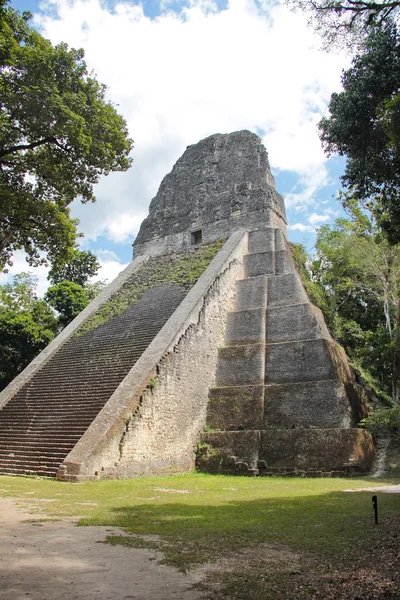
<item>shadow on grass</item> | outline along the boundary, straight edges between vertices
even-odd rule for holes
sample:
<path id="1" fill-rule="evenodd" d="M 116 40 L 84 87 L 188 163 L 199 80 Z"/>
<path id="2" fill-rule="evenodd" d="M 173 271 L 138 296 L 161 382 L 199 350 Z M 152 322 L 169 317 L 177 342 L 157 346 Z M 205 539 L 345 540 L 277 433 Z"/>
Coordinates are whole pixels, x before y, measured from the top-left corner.
<path id="1" fill-rule="evenodd" d="M 326 556 L 355 551 L 379 540 L 379 536 L 384 534 L 384 528 L 375 525 L 371 493 L 352 493 L 332 492 L 326 494 L 303 497 L 266 498 L 261 500 L 237 501 L 227 501 L 215 505 L 190 503 L 187 499 L 181 502 L 168 501 L 153 504 L 148 501 L 139 506 L 136 500 L 132 505 L 110 508 L 107 514 L 99 522 L 99 516 L 87 517 L 80 521 L 80 525 L 110 525 L 124 528 L 129 532 L 140 535 L 159 535 L 167 563 L 186 568 L 194 563 L 212 561 L 219 556 L 263 543 L 285 545 L 294 550 L 314 552 Z M 398 523 L 400 515 L 400 495 L 377 493 L 381 521 L 390 527 L 390 522 Z"/>

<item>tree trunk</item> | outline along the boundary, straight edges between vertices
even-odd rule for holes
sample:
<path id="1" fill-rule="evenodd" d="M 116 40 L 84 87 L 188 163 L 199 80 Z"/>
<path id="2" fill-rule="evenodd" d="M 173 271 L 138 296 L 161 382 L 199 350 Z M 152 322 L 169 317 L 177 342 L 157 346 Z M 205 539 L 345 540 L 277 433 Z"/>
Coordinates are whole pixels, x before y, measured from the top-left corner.
<path id="1" fill-rule="evenodd" d="M 392 380 L 392 389 L 393 391 L 392 396 L 393 402 L 395 406 L 399 406 L 400 396 L 400 301 L 397 297 L 396 306 L 396 326 L 394 339 L 395 343 L 394 353 L 393 357 Z"/>

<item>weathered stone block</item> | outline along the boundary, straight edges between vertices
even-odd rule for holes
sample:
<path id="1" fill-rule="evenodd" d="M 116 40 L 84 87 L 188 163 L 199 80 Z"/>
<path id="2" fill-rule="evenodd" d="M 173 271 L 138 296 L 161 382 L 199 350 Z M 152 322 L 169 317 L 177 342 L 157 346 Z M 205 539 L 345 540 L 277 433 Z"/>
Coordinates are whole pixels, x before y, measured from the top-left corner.
<path id="1" fill-rule="evenodd" d="M 243 430 L 254 429 L 258 430 L 262 429 L 263 423 L 263 409 L 264 385 L 252 386 L 243 386 L 212 388 L 209 395 L 209 402 L 207 410 L 207 425 L 214 429 L 231 430 Z"/>
<path id="2" fill-rule="evenodd" d="M 290 250 L 284 249 L 286 250 L 277 250 L 275 253 L 275 275 L 284 275 L 282 274 L 293 272 L 294 268 L 293 264 Z"/>
<path id="3" fill-rule="evenodd" d="M 249 345 L 243 345 L 219 348 L 216 377 L 216 386 L 229 386 L 253 384 L 260 384 L 264 382 L 265 366 L 265 353 L 263 344 L 253 344 Z"/>
<path id="4" fill-rule="evenodd" d="M 275 250 L 275 228 L 269 228 L 264 230 L 256 231 L 249 232 L 248 245 L 249 254 L 271 251 Z"/>
<path id="5" fill-rule="evenodd" d="M 208 432 L 201 435 L 196 465 L 201 471 L 213 473 L 254 475 L 257 464 L 261 431 L 231 431 L 229 432 Z"/>
<path id="6" fill-rule="evenodd" d="M 287 242 L 286 238 L 283 233 L 279 228 L 275 228 L 275 249 L 276 251 L 287 250 Z"/>
<path id="7" fill-rule="evenodd" d="M 292 469 L 305 472 L 313 470 L 319 471 L 324 474 L 334 471 L 350 474 L 369 470 L 373 459 L 375 447 L 372 437 L 367 431 L 360 429 L 303 429 L 281 430 L 267 430 L 262 432 L 259 459 L 259 465 L 265 472 L 269 469 L 278 470 Z"/>
<path id="8" fill-rule="evenodd" d="M 267 301 L 267 289 L 268 277 L 264 276 L 255 277 L 238 281 L 236 285 L 235 310 L 252 309 L 261 307 L 265 308 Z"/>
<path id="9" fill-rule="evenodd" d="M 298 304 L 274 308 L 268 308 L 267 315 L 267 339 L 269 343 L 311 339 L 316 338 L 323 338 L 330 339 L 330 335 L 324 321 L 322 313 L 318 308 L 309 303 Z"/>
<path id="10" fill-rule="evenodd" d="M 246 277 L 256 277 L 260 275 L 275 275 L 275 254 L 277 253 L 270 251 L 272 252 L 266 252 L 254 254 L 251 254 L 244 256 L 244 268 Z"/>
<path id="11" fill-rule="evenodd" d="M 263 343 L 265 340 L 265 330 L 266 312 L 264 308 L 256 308 L 258 309 L 236 311 L 234 312 L 228 313 L 225 334 L 225 343 L 228 345 L 233 345 L 251 343 Z"/>
<path id="12" fill-rule="evenodd" d="M 352 409 L 347 396 L 345 387 L 339 380 L 330 380 L 326 381 L 318 381 L 265 385 L 264 422 L 265 427 L 294 428 L 348 428 L 355 424 L 352 419 Z"/>
<path id="13" fill-rule="evenodd" d="M 275 307 L 288 305 L 292 304 L 308 302 L 308 297 L 297 273 L 287 274 L 269 278 L 268 283 L 268 307 Z"/>
<path id="14" fill-rule="evenodd" d="M 277 383 L 310 381 L 334 379 L 351 382 L 353 378 L 352 373 L 343 350 L 333 342 L 325 339 L 267 344 L 266 351 L 266 369 L 265 374 L 267 383 Z"/>

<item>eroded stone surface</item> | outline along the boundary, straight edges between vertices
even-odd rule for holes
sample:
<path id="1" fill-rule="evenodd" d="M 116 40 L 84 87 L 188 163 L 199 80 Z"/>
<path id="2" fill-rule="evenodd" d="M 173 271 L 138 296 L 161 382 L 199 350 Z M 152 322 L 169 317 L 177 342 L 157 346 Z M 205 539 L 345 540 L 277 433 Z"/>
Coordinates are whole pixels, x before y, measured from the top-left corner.
<path id="1" fill-rule="evenodd" d="M 240 131 L 229 134 L 215 134 L 189 147 L 175 165 L 172 170 L 163 180 L 156 196 L 150 204 L 149 215 L 143 222 L 134 244 L 135 255 L 146 253 L 153 254 L 190 246 L 196 239 L 195 233 L 201 231 L 202 243 L 225 237 L 240 229 L 247 230 L 263 228 L 276 224 L 285 229 L 286 219 L 283 199 L 275 190 L 274 181 L 270 171 L 267 153 L 258 136 L 248 131 Z"/>

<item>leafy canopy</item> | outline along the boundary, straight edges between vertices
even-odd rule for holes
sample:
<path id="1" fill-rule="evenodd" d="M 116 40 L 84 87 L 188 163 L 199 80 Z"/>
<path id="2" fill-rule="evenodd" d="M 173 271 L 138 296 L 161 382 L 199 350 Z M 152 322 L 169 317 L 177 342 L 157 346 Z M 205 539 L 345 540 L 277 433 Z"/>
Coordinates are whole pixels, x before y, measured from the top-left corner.
<path id="1" fill-rule="evenodd" d="M 72 257 L 67 264 L 60 266 L 56 264 L 53 265 L 49 272 L 48 279 L 53 284 L 58 284 L 65 280 L 67 280 L 83 287 L 87 284 L 89 279 L 95 275 L 101 267 L 96 255 L 90 251 L 80 250 L 76 248 Z"/>
<path id="2" fill-rule="evenodd" d="M 371 208 L 379 224 L 387 233 L 391 242 L 396 243 L 400 241 L 400 99 L 399 91 L 400 75 L 400 39 L 396 24 L 388 23 L 383 28 L 373 30 L 366 40 L 362 52 L 353 59 L 351 68 L 342 74 L 343 92 L 333 94 L 329 105 L 330 117 L 322 119 L 319 125 L 321 141 L 327 154 L 336 153 L 347 156 L 346 170 L 342 179 L 346 192 L 343 198 L 345 205 L 350 197 Z"/>
<path id="3" fill-rule="evenodd" d="M 40 299 L 36 294 L 37 278 L 26 272 L 15 276 L 13 282 L 0 287 L 0 389 L 4 388 L 38 353 L 46 347 L 49 342 L 53 339 L 59 328 L 58 320 L 53 311 L 44 300 Z"/>
<path id="4" fill-rule="evenodd" d="M 334 337 L 345 347 L 354 365 L 368 372 L 380 390 L 392 398 L 395 405 L 400 402 L 400 245 L 390 245 L 386 238 L 375 224 L 354 205 L 352 220 L 338 219 L 333 226 L 327 225 L 319 228 L 316 243 L 316 254 L 310 262 L 311 278 L 314 284 L 318 284 L 324 293 L 324 302 L 320 304 Z"/>
<path id="5" fill-rule="evenodd" d="M 63 43 L 53 47 L 50 42 L 28 26 L 29 14 L 18 15 L 4 0 L 0 0 L 0 264 L 2 268 L 10 262 L 16 249 L 25 249 L 29 264 L 36 265 L 46 262 L 41 253 L 45 253 L 50 260 L 66 261 L 71 255 L 75 243 L 77 222 L 70 217 L 69 204 L 79 196 L 83 202 L 95 201 L 93 187 L 102 175 L 128 169 L 131 163 L 129 156 L 132 145 L 125 122 L 111 103 L 106 101 L 106 87 L 87 71 L 83 49 L 70 49 Z"/>
<path id="6" fill-rule="evenodd" d="M 286 0 L 286 3 L 296 11 L 300 11 L 306 13 L 308 17 L 308 24 L 322 37 L 324 48 L 329 51 L 332 47 L 345 46 L 353 48 L 361 43 L 364 38 L 375 27 L 381 27 L 389 20 L 397 20 L 400 10 L 400 0 Z"/>

